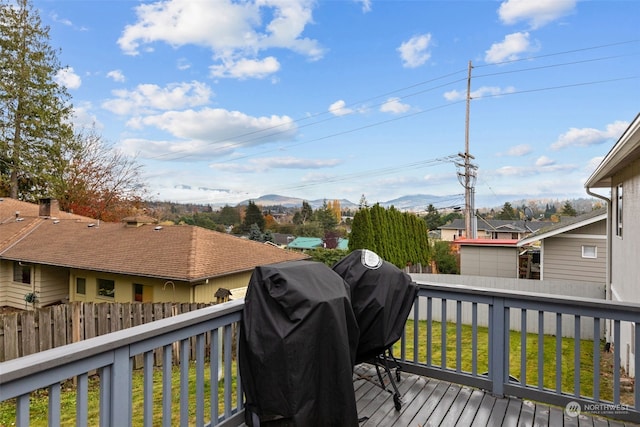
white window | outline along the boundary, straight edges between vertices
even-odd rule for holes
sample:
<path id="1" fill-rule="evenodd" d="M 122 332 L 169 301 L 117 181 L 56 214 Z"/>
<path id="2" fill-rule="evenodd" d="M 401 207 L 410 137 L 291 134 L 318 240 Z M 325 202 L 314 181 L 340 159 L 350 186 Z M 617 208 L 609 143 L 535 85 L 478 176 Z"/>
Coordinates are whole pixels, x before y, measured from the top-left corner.
<path id="1" fill-rule="evenodd" d="M 618 237 L 622 237 L 623 219 L 623 187 L 622 183 L 617 185 L 616 190 L 616 234 Z"/>
<path id="2" fill-rule="evenodd" d="M 582 258 L 597 258 L 597 246 L 583 245 L 582 248 Z"/>

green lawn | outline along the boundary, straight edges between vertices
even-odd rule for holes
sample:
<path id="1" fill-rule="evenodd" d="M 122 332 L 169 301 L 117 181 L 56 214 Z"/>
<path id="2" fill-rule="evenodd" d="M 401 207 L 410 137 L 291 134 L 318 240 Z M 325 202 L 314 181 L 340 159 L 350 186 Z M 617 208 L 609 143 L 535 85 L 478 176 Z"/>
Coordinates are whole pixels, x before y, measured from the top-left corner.
<path id="1" fill-rule="evenodd" d="M 582 396 L 593 396 L 593 360 L 594 344 L 592 340 L 580 340 L 580 391 Z M 561 381 L 561 392 L 574 394 L 574 377 L 576 369 L 574 359 L 574 338 L 562 338 Z M 543 338 L 543 387 L 556 390 L 556 336 L 546 335 Z M 538 334 L 526 334 L 526 383 L 533 386 L 538 386 Z M 510 331 L 509 372 L 511 376 L 521 379 L 521 332 Z M 461 371 L 472 372 L 472 327 L 464 324 L 461 329 Z M 477 372 L 481 374 L 488 371 L 488 327 L 478 327 L 477 340 Z M 457 332 L 455 323 L 448 323 L 446 327 L 446 366 L 450 369 L 456 369 L 456 344 Z M 600 388 L 600 398 L 604 400 L 613 400 L 613 391 L 612 370 L 608 363 L 601 363 Z M 441 352 L 442 323 L 432 322 L 431 334 L 432 346 L 431 363 L 438 367 L 442 365 Z M 418 362 L 426 363 L 427 322 L 420 321 L 418 327 L 419 343 Z M 413 360 L 414 351 L 413 346 L 414 322 L 408 319 L 406 329 L 406 356 L 408 360 Z M 394 354 L 400 354 L 400 342 L 394 346 Z"/>

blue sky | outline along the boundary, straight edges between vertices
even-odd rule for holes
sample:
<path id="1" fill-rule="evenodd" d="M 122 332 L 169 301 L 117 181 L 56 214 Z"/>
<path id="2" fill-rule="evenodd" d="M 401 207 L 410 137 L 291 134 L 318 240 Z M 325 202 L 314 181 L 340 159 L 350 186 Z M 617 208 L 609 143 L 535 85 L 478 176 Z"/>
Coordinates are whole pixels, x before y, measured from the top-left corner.
<path id="1" fill-rule="evenodd" d="M 363 194 L 370 204 L 413 194 L 445 196 L 439 207 L 464 203 L 455 156 L 464 150 L 468 63 L 472 63 L 469 144 L 477 169 L 476 207 L 495 206 L 520 198 L 557 199 L 587 197 L 583 183 L 640 109 L 640 32 L 640 1 L 509 0 L 435 1 L 267 0 L 234 2 L 226 0 L 107 1 L 33 0 L 66 69 L 58 77 L 73 96 L 77 126 L 94 125 L 105 140 L 143 163 L 151 199 L 205 203 L 233 203 L 267 194 L 277 194 L 310 200 L 345 198 L 357 203 Z"/>

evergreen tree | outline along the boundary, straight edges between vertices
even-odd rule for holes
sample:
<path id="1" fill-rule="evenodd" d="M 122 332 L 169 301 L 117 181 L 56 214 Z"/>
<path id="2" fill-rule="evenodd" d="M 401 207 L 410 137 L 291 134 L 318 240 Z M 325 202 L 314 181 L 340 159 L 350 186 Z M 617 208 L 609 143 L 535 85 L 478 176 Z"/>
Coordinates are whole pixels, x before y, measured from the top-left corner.
<path id="1" fill-rule="evenodd" d="M 354 216 L 349 237 L 348 247 L 350 251 L 358 249 L 368 249 L 376 252 L 376 250 L 373 235 L 373 227 L 371 219 L 370 211 L 368 208 L 364 208 L 357 211 Z"/>
<path id="2" fill-rule="evenodd" d="M 250 227 L 249 234 L 249 239 L 255 241 L 262 242 L 264 241 L 263 237 L 263 233 L 261 231 L 259 227 L 256 223 L 252 223 Z"/>
<path id="3" fill-rule="evenodd" d="M 328 232 L 334 231 L 338 223 L 337 219 L 332 208 L 328 204 L 325 199 L 322 207 L 315 211 L 314 216 L 315 221 L 319 222 L 325 234 Z"/>
<path id="4" fill-rule="evenodd" d="M 496 214 L 496 219 L 509 220 L 518 219 L 517 213 L 509 202 L 505 202 L 501 212 L 497 215 Z"/>
<path id="5" fill-rule="evenodd" d="M 250 232 L 252 224 L 256 224 L 259 230 L 262 232 L 264 231 L 265 223 L 265 219 L 260 209 L 253 201 L 249 201 L 241 228 L 243 232 L 247 233 Z"/>
<path id="6" fill-rule="evenodd" d="M 293 219 L 294 224 L 303 225 L 307 222 L 311 220 L 313 216 L 313 210 L 309 203 L 303 200 L 301 210 L 295 213 Z"/>
<path id="7" fill-rule="evenodd" d="M 65 145 L 71 143 L 73 134 L 71 123 L 72 106 L 66 88 L 56 82 L 55 78 L 61 69 L 57 52 L 49 45 L 49 28 L 42 25 L 40 17 L 28 0 L 17 0 L 17 5 L 12 1 L 0 0 L 0 112 L 0 166 L 0 192 L 7 192 L 10 197 L 33 201 L 50 194 L 50 184 L 54 178 L 60 176 L 65 167 L 63 156 Z"/>
<path id="8" fill-rule="evenodd" d="M 576 210 L 573 207 L 569 201 L 566 201 L 563 207 L 562 214 L 568 216 L 576 216 L 577 214 Z"/>
<path id="9" fill-rule="evenodd" d="M 240 224 L 241 220 L 240 219 L 240 215 L 239 211 L 235 208 L 225 205 L 220 211 L 218 219 L 218 222 L 227 226 Z"/>
<path id="10" fill-rule="evenodd" d="M 424 218 L 428 230 L 435 230 L 439 227 L 443 225 L 441 215 L 439 211 L 430 203 L 427 208 L 427 212 Z"/>

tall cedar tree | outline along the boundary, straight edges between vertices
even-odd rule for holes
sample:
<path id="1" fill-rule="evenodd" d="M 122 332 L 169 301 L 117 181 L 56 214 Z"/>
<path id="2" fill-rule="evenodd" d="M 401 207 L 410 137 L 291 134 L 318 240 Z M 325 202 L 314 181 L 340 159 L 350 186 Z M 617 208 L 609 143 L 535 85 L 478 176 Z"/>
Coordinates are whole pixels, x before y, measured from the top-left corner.
<path id="1" fill-rule="evenodd" d="M 355 214 L 352 223 L 351 232 L 349 236 L 348 246 L 349 252 L 358 249 L 368 249 L 376 252 L 373 230 L 373 226 L 370 211 L 368 208 L 360 208 Z"/>
<path id="2" fill-rule="evenodd" d="M 408 264 L 418 264 L 427 265 L 429 260 L 429 251 L 428 232 L 425 222 L 413 214 L 403 213 L 392 207 L 387 210 L 377 204 L 370 208 L 361 208 L 354 216 L 351 233 L 349 237 L 349 250 L 362 249 L 369 249 L 375 252 L 384 259 L 400 268 L 404 267 Z"/>
<path id="3" fill-rule="evenodd" d="M 57 52 L 49 45 L 49 28 L 42 25 L 41 19 L 28 0 L 0 0 L 0 193 L 6 193 L 13 198 L 34 201 L 41 197 L 49 195 L 51 183 L 55 177 L 59 177 L 65 165 L 63 159 L 64 145 L 71 141 L 73 132 L 70 119 L 72 108 L 66 88 L 55 81 L 56 76 L 61 69 Z"/>

